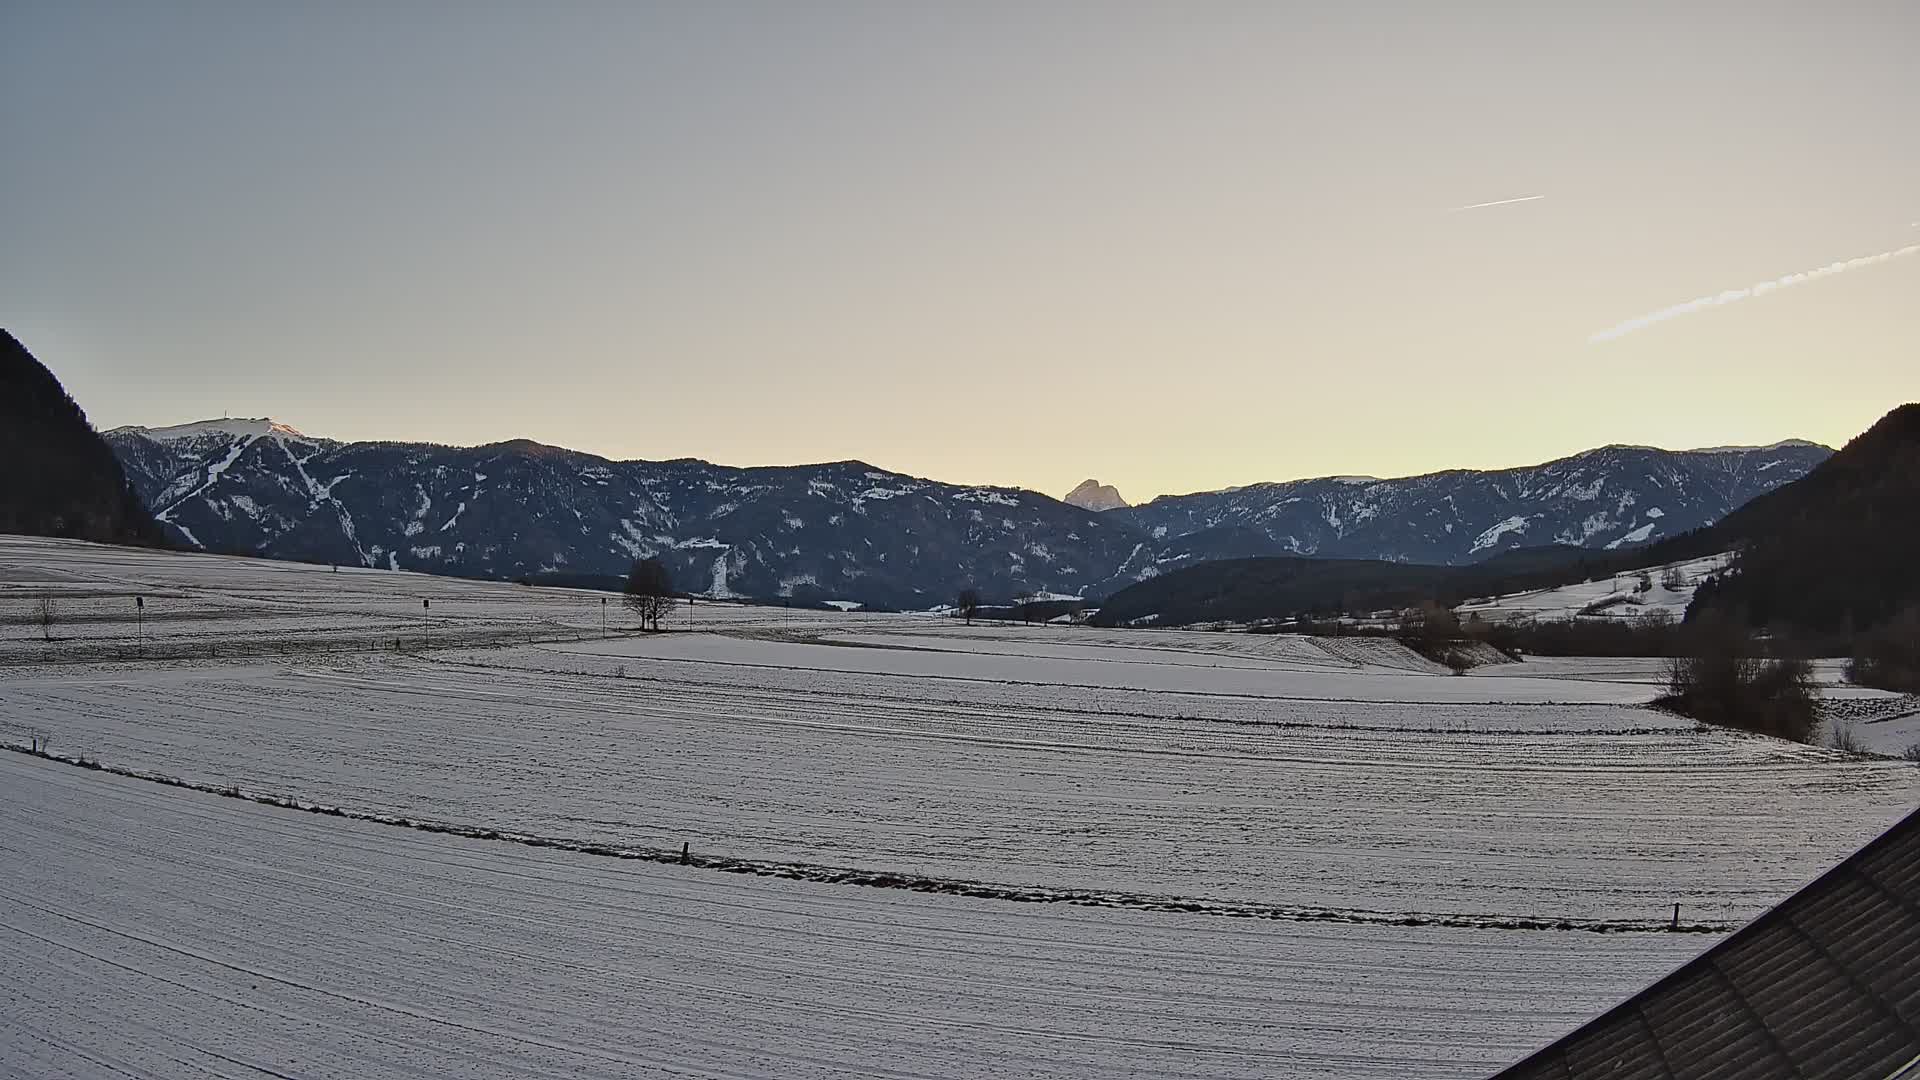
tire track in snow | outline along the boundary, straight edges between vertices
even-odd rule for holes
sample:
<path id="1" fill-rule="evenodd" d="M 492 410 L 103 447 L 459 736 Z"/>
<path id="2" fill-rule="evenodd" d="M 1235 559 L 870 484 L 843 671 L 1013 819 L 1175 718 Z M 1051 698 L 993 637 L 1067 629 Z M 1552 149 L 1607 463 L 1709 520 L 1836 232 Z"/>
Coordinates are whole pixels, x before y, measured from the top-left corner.
<path id="1" fill-rule="evenodd" d="M 432 835 L 202 795 L 16 755 L 0 755 L 0 849 L 18 873 L 0 888 L 0 921 L 33 934 L 1 933 L 0 1073 L 42 1076 L 110 1074 L 105 1063 L 151 1080 L 245 1075 L 238 1062 L 291 1076 L 391 1080 L 456 1074 L 482 1080 L 892 1077 L 896 1080 L 974 1080 L 1011 1075 L 1100 1080 L 1122 1075 L 1214 1080 L 1273 1074 L 1315 1079 L 1470 1080 L 1700 951 L 1707 936 L 1543 934 L 1197 919 L 1178 914 L 1012 904 L 739 877 Z"/>
<path id="2" fill-rule="evenodd" d="M 618 845 L 344 809 L 286 796 L 217 786 L 4 743 L 0 748 L 56 763 L 252 803 L 426 832 L 618 859 L 682 865 L 759 877 L 940 894 L 1023 903 L 1049 903 L 1238 918 L 1391 926 L 1610 933 L 1727 933 L 1737 924 L 1725 921 L 1673 923 L 1656 919 L 1600 919 L 1457 912 L 1392 912 L 1365 909 L 1264 904 L 1120 891 L 1023 886 L 854 868 L 687 853 L 666 849 Z"/>

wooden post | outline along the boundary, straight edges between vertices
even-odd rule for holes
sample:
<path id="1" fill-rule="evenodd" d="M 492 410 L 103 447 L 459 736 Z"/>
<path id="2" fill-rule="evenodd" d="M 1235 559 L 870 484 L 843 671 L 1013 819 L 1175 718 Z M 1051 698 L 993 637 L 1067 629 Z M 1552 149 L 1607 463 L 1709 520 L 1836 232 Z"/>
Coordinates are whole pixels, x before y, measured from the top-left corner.
<path id="1" fill-rule="evenodd" d="M 1678 929 L 1679 925 L 1680 904 L 1675 902 L 1672 923 L 1672 929 Z"/>
<path id="2" fill-rule="evenodd" d="M 681 866 L 690 864 L 689 843 L 683 841 L 683 846 L 680 859 Z"/>

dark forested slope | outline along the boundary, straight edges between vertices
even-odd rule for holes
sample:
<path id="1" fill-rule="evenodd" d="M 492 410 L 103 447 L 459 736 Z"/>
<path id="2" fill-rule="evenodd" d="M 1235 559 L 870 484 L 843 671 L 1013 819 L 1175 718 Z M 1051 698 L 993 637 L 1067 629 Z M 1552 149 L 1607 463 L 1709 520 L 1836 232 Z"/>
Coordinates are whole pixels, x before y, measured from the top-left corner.
<path id="1" fill-rule="evenodd" d="M 1864 630 L 1886 623 L 1900 612 L 1920 606 L 1920 402 L 1898 407 L 1800 480 L 1757 498 L 1705 532 L 1727 547 L 1740 549 L 1733 571 L 1697 592 L 1690 617 L 1711 608 L 1755 624 L 1822 633 Z"/>
<path id="2" fill-rule="evenodd" d="M 128 481 L 116 457 L 54 375 L 8 332 L 0 329 L 0 532 L 64 537 L 123 544 L 160 544 L 162 533 Z"/>
<path id="3" fill-rule="evenodd" d="M 1819 635 L 1845 634 L 1884 625 L 1902 612 L 1920 608 L 1920 403 L 1902 405 L 1800 479 L 1762 494 L 1713 524 L 1640 548 L 1600 552 L 1564 544 L 1514 550 L 1472 566 L 1434 567 L 1345 559 L 1243 558 L 1188 566 L 1119 591 L 1103 606 L 1097 621 L 1113 624 L 1147 621 L 1160 625 L 1370 611 L 1431 601 L 1450 606 L 1472 597 L 1552 587 L 1728 551 L 1738 552 L 1732 571 L 1698 589 L 1690 616 L 1711 609 L 1755 625 Z"/>

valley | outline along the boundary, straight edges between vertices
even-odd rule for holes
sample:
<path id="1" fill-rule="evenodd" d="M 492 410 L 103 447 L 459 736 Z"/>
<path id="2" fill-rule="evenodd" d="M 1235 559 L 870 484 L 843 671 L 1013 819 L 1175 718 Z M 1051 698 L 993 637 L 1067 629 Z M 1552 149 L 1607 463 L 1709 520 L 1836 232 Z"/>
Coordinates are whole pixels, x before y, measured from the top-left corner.
<path id="1" fill-rule="evenodd" d="M 1 1048 L 10 1062 L 238 1061 L 265 1070 L 381 1073 L 407 1045 L 482 1075 L 877 1072 L 962 1078 L 1036 1066 L 1053 1075 L 1108 1075 L 1118 1060 L 1158 1075 L 1231 1076 L 1282 1063 L 1292 1076 L 1481 1076 L 1702 950 L 1901 816 L 1920 795 L 1912 765 L 1711 729 L 1645 708 L 1655 688 L 1608 662 L 1499 665 L 1457 678 L 1390 641 L 1008 625 L 966 627 L 959 619 L 697 603 L 677 609 L 669 633 L 635 633 L 590 592 L 9 537 L 0 542 L 1 733 L 0 842 L 23 876 L 0 899 L 0 965 L 32 976 Z M 15 614 L 49 592 L 77 615 L 45 639 Z M 231 648 L 278 635 L 297 644 L 271 656 Z M 1462 1036 L 1439 1053 L 1421 1030 L 1436 1023 Z M 82 1006 L 102 986 L 117 1004 L 104 1014 Z"/>

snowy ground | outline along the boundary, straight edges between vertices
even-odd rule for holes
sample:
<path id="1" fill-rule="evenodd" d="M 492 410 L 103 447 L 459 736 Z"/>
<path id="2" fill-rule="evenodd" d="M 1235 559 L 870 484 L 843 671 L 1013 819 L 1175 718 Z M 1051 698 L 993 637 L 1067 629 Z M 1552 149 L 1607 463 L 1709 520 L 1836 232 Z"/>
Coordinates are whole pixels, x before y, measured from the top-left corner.
<path id="1" fill-rule="evenodd" d="M 600 636 L 595 594 L 0 538 L 0 610 L 47 586 L 111 596 L 137 585 L 221 615 L 157 623 L 161 639 L 237 641 L 327 621 L 376 645 L 395 620 L 419 627 L 427 649 L 120 660 L 81 634 L 46 644 L 31 624 L 0 625 L 0 738 L 136 770 L 382 815 L 658 854 L 681 848 L 736 872 L 626 861 L 307 814 L 0 753 L 0 849 L 21 883 L 1 886 L 0 985 L 32 988 L 0 1000 L 0 1073 L 93 1075 L 129 1063 L 155 1075 L 198 1075 L 212 1052 L 291 1075 L 395 1075 L 423 1062 L 454 1062 L 473 1075 L 683 1074 L 1476 1076 L 1694 954 L 1878 832 L 1920 801 L 1920 768 L 1694 727 L 1643 707 L 1657 681 L 1630 662 L 1566 661 L 1446 676 L 1391 642 L 961 624 L 945 619 L 703 605 L 681 613 L 686 634 Z M 435 627 L 547 629 L 539 642 L 483 646 Z M 1676 901 L 1701 933 L 1658 933 Z"/>
<path id="2" fill-rule="evenodd" d="M 1363 927 L 1012 903 L 741 876 L 550 852 L 284 811 L 0 753 L 0 852 L 10 869 L 0 896 L 0 1074 L 45 1078 L 106 1076 L 821 1077 L 1470 1077 L 1484 1074 L 1695 954 L 1700 935 L 1523 933 L 1429 927 Z"/>
<path id="3" fill-rule="evenodd" d="M 600 632 L 603 594 L 575 590 L 508 586 L 408 573 L 178 553 L 162 557 L 142 550 L 0 535 L 0 666 L 47 660 L 82 660 L 139 656 L 181 658 L 228 656 L 243 649 L 314 653 L 388 647 L 398 637 L 410 647 L 440 641 L 522 641 Z M 36 621 L 36 603 L 45 597 L 54 603 L 55 623 L 44 630 Z M 631 621 L 615 600 L 604 613 L 610 626 Z"/>
<path id="4" fill-rule="evenodd" d="M 1677 620 L 1683 616 L 1699 584 L 1725 568 L 1730 556 L 1723 554 L 1620 573 L 1580 584 L 1471 601 L 1455 608 L 1460 616 L 1476 615 L 1493 622 L 1527 619 L 1562 621 L 1580 617 L 1619 619 L 1639 618 L 1659 613 Z M 1643 573 L 1651 587 L 1645 591 L 1639 590 Z"/>
<path id="5" fill-rule="evenodd" d="M 1821 741 L 1830 743 L 1843 734 L 1861 749 L 1871 753 L 1899 756 L 1920 765 L 1920 694 L 1879 694 L 1829 698 L 1823 705 L 1826 727 Z"/>

